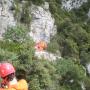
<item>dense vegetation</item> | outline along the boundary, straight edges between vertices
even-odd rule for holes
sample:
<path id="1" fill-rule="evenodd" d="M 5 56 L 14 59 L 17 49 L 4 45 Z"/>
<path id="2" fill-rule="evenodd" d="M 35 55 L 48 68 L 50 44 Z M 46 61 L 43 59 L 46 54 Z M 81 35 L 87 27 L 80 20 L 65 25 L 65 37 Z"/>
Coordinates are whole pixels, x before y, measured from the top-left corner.
<path id="1" fill-rule="evenodd" d="M 17 19 L 22 25 L 19 25 L 15 27 L 9 28 L 8 29 L 5 33 L 4 35 L 4 39 L 0 41 L 0 61 L 3 61 L 8 60 L 8 62 L 10 62 L 16 67 L 17 71 L 17 73 L 16 74 L 18 79 L 24 78 L 28 81 L 29 85 L 29 90 L 82 90 L 82 86 L 85 85 L 83 86 L 87 89 L 85 90 L 90 90 L 90 77 L 86 69 L 85 70 L 86 65 L 90 62 L 90 20 L 87 16 L 86 14 L 89 10 L 90 6 L 90 1 L 88 0 L 88 2 L 83 4 L 79 9 L 74 9 L 69 12 L 63 9 L 61 9 L 61 0 L 27 0 L 26 4 L 25 2 L 24 4 L 21 11 L 20 10 L 19 4 L 20 4 L 22 0 L 15 0 L 15 8 L 14 6 L 15 12 L 15 16 Z M 50 62 L 47 60 L 41 60 L 37 59 L 34 55 L 35 50 L 34 49 L 34 43 L 31 37 L 29 36 L 28 35 L 28 26 L 31 20 L 31 16 L 29 12 L 29 8 L 32 3 L 38 5 L 40 5 L 44 3 L 44 1 L 48 1 L 48 2 L 50 5 L 50 10 L 52 14 L 56 21 L 55 23 L 57 26 L 57 35 L 55 36 L 51 39 L 51 43 L 49 44 L 47 49 L 49 52 L 56 53 L 57 49 L 61 54 L 62 58 L 63 57 L 61 60 L 57 60 L 54 62 Z"/>

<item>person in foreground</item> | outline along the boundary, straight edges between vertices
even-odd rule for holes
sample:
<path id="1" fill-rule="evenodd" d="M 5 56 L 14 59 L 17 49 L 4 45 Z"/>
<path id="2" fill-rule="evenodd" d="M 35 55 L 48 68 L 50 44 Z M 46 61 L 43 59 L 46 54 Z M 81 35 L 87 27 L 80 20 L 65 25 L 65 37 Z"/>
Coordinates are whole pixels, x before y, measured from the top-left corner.
<path id="1" fill-rule="evenodd" d="M 22 80 L 17 81 L 15 74 L 15 69 L 12 64 L 8 63 L 0 63 L 0 76 L 2 80 L 1 84 L 0 85 L 0 90 L 28 90 L 28 85 L 26 80 L 24 79 L 20 79 Z"/>

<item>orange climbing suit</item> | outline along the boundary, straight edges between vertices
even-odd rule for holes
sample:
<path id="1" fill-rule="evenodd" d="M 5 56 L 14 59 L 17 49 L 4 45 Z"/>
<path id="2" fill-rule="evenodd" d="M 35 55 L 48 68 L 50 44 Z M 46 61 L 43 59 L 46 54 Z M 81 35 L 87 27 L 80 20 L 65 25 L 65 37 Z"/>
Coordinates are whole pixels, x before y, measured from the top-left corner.
<path id="1" fill-rule="evenodd" d="M 45 50 L 47 47 L 47 46 L 46 42 L 42 41 L 41 41 L 37 43 L 36 42 L 35 48 L 36 50 L 41 51 Z"/>
<path id="2" fill-rule="evenodd" d="M 26 81 L 27 80 L 22 79 L 18 81 L 17 84 L 13 85 L 10 86 L 10 85 L 6 88 L 0 88 L 0 90 L 28 90 L 28 85 Z"/>

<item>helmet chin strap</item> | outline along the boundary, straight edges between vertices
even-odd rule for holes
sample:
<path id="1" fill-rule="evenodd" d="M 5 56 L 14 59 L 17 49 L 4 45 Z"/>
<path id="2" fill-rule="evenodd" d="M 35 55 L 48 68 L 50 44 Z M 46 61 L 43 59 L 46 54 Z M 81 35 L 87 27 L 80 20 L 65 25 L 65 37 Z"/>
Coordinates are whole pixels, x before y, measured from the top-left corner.
<path id="1" fill-rule="evenodd" d="M 7 88 L 13 85 L 16 85 L 17 84 L 17 80 L 15 76 L 11 81 L 7 81 L 7 77 L 2 81 L 1 86 L 3 88 Z"/>
<path id="2" fill-rule="evenodd" d="M 17 80 L 15 76 L 13 79 L 14 80 L 7 82 L 10 84 L 8 85 L 13 85 L 17 84 Z"/>

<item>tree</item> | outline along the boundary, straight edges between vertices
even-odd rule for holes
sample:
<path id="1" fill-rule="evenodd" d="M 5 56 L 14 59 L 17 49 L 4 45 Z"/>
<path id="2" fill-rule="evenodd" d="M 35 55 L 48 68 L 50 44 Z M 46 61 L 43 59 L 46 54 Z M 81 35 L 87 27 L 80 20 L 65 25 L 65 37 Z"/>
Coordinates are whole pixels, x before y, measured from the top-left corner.
<path id="1" fill-rule="evenodd" d="M 72 90 L 77 90 L 75 89 L 80 90 L 81 90 L 81 83 L 79 82 L 83 82 L 85 77 L 86 77 L 85 74 L 86 72 L 81 65 L 76 64 L 73 60 L 67 59 L 61 59 L 63 60 L 58 60 L 56 65 L 57 71 L 58 74 L 61 75 L 61 79 L 59 79 L 59 84 L 62 86 L 66 86 L 66 87 L 71 89 Z"/>
<path id="2" fill-rule="evenodd" d="M 56 90 L 56 86 L 54 85 L 55 81 L 55 79 L 53 78 L 55 74 L 55 70 L 56 70 L 53 65 L 50 65 L 52 64 L 48 61 L 44 60 L 34 60 L 34 61 L 31 67 L 32 68 L 30 74 L 30 84 L 31 82 L 30 86 L 30 90 Z"/>

